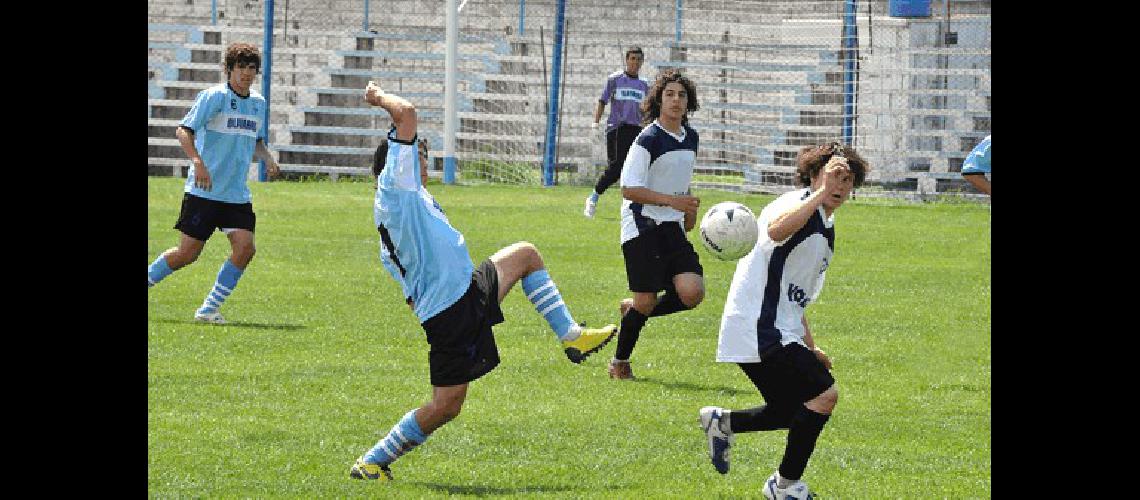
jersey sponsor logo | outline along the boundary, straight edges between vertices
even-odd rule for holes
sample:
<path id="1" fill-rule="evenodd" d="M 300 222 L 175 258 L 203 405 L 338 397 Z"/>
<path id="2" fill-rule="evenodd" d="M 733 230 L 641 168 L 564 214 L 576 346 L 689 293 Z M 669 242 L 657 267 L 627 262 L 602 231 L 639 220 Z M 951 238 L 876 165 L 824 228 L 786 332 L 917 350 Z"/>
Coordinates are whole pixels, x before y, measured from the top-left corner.
<path id="1" fill-rule="evenodd" d="M 237 110 L 237 106 L 236 99 L 232 98 L 230 100 L 230 106 L 232 110 Z"/>
<path id="2" fill-rule="evenodd" d="M 257 127 L 257 121 L 240 117 L 231 117 L 227 119 L 226 127 L 230 129 L 236 129 L 252 131 L 256 131 Z"/>
<path id="3" fill-rule="evenodd" d="M 217 133 L 241 135 L 249 137 L 256 137 L 259 121 L 256 115 L 240 114 L 220 113 L 211 118 L 207 125 L 207 130 Z"/>
<path id="4" fill-rule="evenodd" d="M 615 100 L 636 101 L 642 101 L 644 98 L 644 92 L 638 89 L 622 88 L 615 91 Z"/>
<path id="5" fill-rule="evenodd" d="M 810 301 L 810 299 L 802 288 L 793 283 L 790 283 L 787 291 L 788 300 L 797 304 L 801 307 L 805 308 Z"/>

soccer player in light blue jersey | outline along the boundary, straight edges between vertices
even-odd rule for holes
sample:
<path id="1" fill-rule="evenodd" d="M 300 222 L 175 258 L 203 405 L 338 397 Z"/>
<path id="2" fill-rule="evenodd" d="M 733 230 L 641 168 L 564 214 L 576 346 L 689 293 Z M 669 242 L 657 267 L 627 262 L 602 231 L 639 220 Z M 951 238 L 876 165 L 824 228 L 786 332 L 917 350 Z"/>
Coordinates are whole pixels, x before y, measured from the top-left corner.
<path id="1" fill-rule="evenodd" d="M 969 154 L 963 163 L 961 174 L 964 178 L 982 192 L 988 195 L 991 195 L 991 181 L 987 176 L 991 173 L 990 156 L 991 135 L 987 135 Z"/>
<path id="2" fill-rule="evenodd" d="M 476 267 L 472 265 L 463 234 L 456 230 L 432 195 L 425 189 L 427 161 L 426 142 L 420 142 L 417 155 L 417 117 L 414 105 L 402 97 L 385 92 L 372 81 L 365 89 L 365 100 L 388 111 L 394 126 L 375 153 L 373 171 L 378 176 L 373 215 L 380 237 L 380 258 L 384 267 L 400 285 L 405 301 L 421 322 L 429 346 L 430 383 L 433 387 L 431 400 L 423 406 L 406 412 L 383 439 L 356 460 L 349 473 L 355 479 L 392 480 L 390 463 L 425 441 L 434 431 L 457 416 L 465 400 L 469 383 L 494 369 L 500 360 L 491 327 L 505 320 L 499 305 L 516 282 L 521 281 L 523 291 L 557 336 L 569 360 L 577 364 L 601 348 L 615 335 L 616 324 L 599 329 L 586 329 L 574 321 L 558 289 L 545 268 L 542 256 L 530 242 L 517 242 L 500 250 Z"/>
<path id="3" fill-rule="evenodd" d="M 164 251 L 148 268 L 148 289 L 175 271 L 195 261 L 215 229 L 221 230 L 231 242 L 232 253 L 222 264 L 215 283 L 194 316 L 197 321 L 221 324 L 226 322 L 218 310 L 233 291 L 255 253 L 254 234 L 256 220 L 246 179 L 253 157 L 265 160 L 269 177 L 278 176 L 279 167 L 264 143 L 267 127 L 262 118 L 266 105 L 264 97 L 250 89 L 251 85 L 260 68 L 260 56 L 256 48 L 249 44 L 235 43 L 228 46 L 223 60 L 227 82 L 202 90 L 175 132 L 181 146 L 193 164 L 186 181 L 180 215 L 174 227 L 182 233 L 178 246 Z"/>

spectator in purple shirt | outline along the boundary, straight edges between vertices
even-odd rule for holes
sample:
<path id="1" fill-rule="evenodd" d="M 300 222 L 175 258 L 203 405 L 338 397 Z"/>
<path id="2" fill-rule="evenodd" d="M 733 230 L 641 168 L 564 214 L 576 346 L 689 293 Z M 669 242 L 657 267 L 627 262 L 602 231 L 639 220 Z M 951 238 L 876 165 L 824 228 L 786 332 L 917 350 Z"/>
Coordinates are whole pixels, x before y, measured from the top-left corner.
<path id="1" fill-rule="evenodd" d="M 607 168 L 596 184 L 594 190 L 587 199 L 583 214 L 591 219 L 594 215 L 599 196 L 620 178 L 624 162 L 631 145 L 641 130 L 641 114 L 640 105 L 648 90 L 648 82 L 637 76 L 645 58 L 641 47 L 632 46 L 625 53 L 625 70 L 612 73 L 607 78 L 606 84 L 596 107 L 592 127 L 597 127 L 607 102 L 612 102 L 610 113 L 606 126 Z"/>

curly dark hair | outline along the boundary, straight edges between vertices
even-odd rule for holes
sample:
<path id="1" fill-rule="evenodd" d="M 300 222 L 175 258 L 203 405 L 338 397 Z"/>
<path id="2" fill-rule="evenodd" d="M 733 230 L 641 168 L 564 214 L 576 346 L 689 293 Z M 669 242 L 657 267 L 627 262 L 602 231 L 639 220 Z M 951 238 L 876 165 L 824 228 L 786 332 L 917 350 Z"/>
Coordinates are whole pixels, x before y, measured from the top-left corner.
<path id="1" fill-rule="evenodd" d="M 866 174 L 871 168 L 865 159 L 858 154 L 854 148 L 837 142 L 833 142 L 814 146 L 806 146 L 800 150 L 796 159 L 796 176 L 799 183 L 806 187 L 811 185 L 811 178 L 818 175 L 822 169 L 836 152 L 847 158 L 847 163 L 854 176 L 854 187 L 860 187 L 865 179 Z"/>
<path id="2" fill-rule="evenodd" d="M 229 45 L 226 50 L 224 58 L 224 62 L 225 72 L 227 76 L 231 73 L 234 67 L 238 63 L 253 63 L 259 73 L 261 64 L 261 58 L 257 48 L 249 44 L 239 42 Z"/>
<path id="3" fill-rule="evenodd" d="M 662 95 L 665 88 L 669 83 L 679 83 L 683 85 L 688 96 L 688 104 L 686 112 L 682 117 L 682 125 L 688 125 L 688 114 L 699 109 L 699 105 L 695 86 L 692 81 L 675 69 L 666 69 L 658 74 L 656 79 L 646 95 L 640 107 L 643 114 L 642 125 L 647 125 L 655 120 L 660 116 Z"/>

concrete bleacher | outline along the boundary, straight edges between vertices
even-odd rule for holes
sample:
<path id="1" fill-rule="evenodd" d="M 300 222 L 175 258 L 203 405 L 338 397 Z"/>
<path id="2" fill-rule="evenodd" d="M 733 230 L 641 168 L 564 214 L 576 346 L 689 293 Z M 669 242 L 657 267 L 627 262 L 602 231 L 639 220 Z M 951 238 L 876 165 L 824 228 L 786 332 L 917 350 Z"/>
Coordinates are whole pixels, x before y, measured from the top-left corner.
<path id="1" fill-rule="evenodd" d="M 777 192 L 790 187 L 790 175 L 799 147 L 842 137 L 843 81 L 837 41 L 842 29 L 840 2 L 743 2 L 691 0 L 684 2 L 684 37 L 674 42 L 674 1 L 640 2 L 637 8 L 605 2 L 574 2 L 568 8 L 559 150 L 560 182 L 592 183 L 604 168 L 606 147 L 599 131 L 589 127 L 605 76 L 620 69 L 624 46 L 639 44 L 648 56 L 641 77 L 651 80 L 661 67 L 679 67 L 697 83 L 702 107 L 691 118 L 702 137 L 697 173 L 737 177 L 738 189 Z M 444 17 L 442 6 L 411 0 L 385 2 L 384 11 L 417 12 L 414 18 L 381 17 L 375 4 L 367 32 L 348 20 L 359 14 L 359 2 L 331 1 L 327 20 L 291 18 L 287 35 L 277 27 L 274 51 L 270 143 L 284 169 L 298 174 L 365 175 L 374 149 L 389 126 L 385 113 L 362 102 L 361 89 L 370 78 L 415 101 L 419 110 L 421 134 L 431 141 L 434 175 L 438 175 L 443 147 Z M 990 130 L 989 45 L 931 46 L 931 21 L 888 18 L 885 1 L 873 3 L 874 36 L 860 12 L 861 64 L 856 145 L 877 169 L 871 179 L 884 185 L 913 184 L 921 191 L 937 192 L 953 180 L 967 151 Z M 542 163 L 552 46 L 553 0 L 529 0 L 525 34 L 518 33 L 518 2 L 470 2 L 460 17 L 458 158 Z M 181 155 L 172 131 L 199 91 L 222 81 L 221 50 L 236 39 L 262 46 L 257 12 L 226 13 L 224 25 L 210 26 L 208 10 L 160 0 L 148 7 L 152 22 L 148 38 L 148 153 L 152 172 L 176 173 Z M 953 11 L 977 17 L 957 28 L 965 38 L 988 29 L 988 2 L 967 2 Z M 197 24 L 164 23 L 153 10 L 167 10 L 172 19 L 199 20 Z"/>

